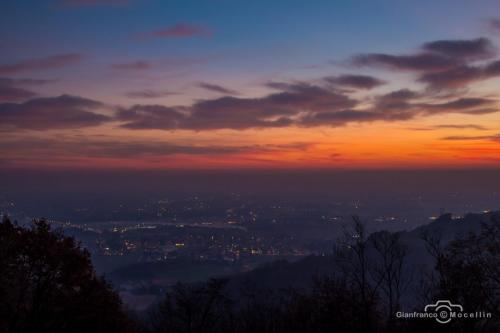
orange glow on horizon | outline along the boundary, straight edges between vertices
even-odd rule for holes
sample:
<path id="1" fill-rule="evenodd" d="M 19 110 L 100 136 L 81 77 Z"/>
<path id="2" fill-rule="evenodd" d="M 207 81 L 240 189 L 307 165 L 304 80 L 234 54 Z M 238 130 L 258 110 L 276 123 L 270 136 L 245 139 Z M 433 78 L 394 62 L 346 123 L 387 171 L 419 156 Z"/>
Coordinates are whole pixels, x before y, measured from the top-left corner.
<path id="1" fill-rule="evenodd" d="M 500 166 L 500 143 L 486 139 L 468 140 L 444 140 L 445 137 L 494 135 L 494 131 L 479 131 L 472 129 L 434 129 L 442 120 L 436 117 L 417 121 L 386 123 L 353 124 L 342 127 L 290 128 L 239 131 L 229 130 L 205 131 L 133 131 L 121 129 L 108 125 L 86 131 L 86 141 L 82 143 L 81 137 L 72 141 L 75 134 L 67 131 L 38 135 L 38 139 L 58 136 L 70 143 L 65 146 L 46 147 L 42 146 L 29 147 L 30 151 L 11 149 L 3 155 L 6 166 L 16 168 L 54 168 L 69 169 L 78 168 L 101 169 L 179 169 L 286 168 L 298 169 L 317 168 L 361 169 L 380 168 L 423 168 L 490 167 Z M 190 145 L 201 149 L 192 153 L 174 152 L 162 153 L 162 144 L 166 147 Z M 114 150 L 100 152 L 101 145 L 107 145 L 110 141 L 123 144 L 123 156 L 113 156 Z M 128 151 L 136 144 L 145 144 L 146 151 Z M 154 143 L 161 147 L 152 152 L 147 151 L 148 145 Z M 208 153 L 203 153 L 203 149 L 208 149 Z"/>

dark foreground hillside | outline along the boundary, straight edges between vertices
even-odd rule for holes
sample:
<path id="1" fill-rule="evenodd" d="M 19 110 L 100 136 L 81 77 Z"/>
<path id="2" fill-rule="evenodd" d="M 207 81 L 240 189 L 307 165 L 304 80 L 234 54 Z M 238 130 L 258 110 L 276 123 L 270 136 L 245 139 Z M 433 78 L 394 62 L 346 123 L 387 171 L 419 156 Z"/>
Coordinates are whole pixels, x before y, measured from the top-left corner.
<path id="1" fill-rule="evenodd" d="M 321 257 L 313 256 L 295 263 L 277 262 L 226 280 L 211 280 L 204 284 L 190 285 L 179 284 L 172 288 L 158 308 L 152 311 L 149 329 L 153 332 L 416 332 L 498 332 L 500 328 L 500 222 L 498 213 L 470 214 L 463 218 L 454 218 L 450 215 L 443 215 L 432 223 L 409 232 L 393 233 L 383 232 L 367 235 L 362 223 L 355 220 L 353 227 L 336 245 L 334 255 Z M 403 318 L 402 313 L 427 312 L 448 310 L 447 306 L 443 301 L 461 309 L 450 316 L 459 316 L 441 324 L 434 318 Z M 470 318 L 460 318 L 465 313 Z"/>
<path id="2" fill-rule="evenodd" d="M 0 225 L 0 332 L 214 332 L 494 332 L 500 330 L 500 215 L 495 212 L 456 219 L 446 214 L 431 223 L 409 232 L 392 233 L 382 232 L 368 235 L 361 221 L 355 218 L 351 229 L 335 244 L 332 255 L 309 257 L 294 263 L 282 261 L 266 265 L 253 271 L 226 279 L 211 279 L 204 283 L 188 284 L 179 283 L 167 291 L 162 301 L 144 314 L 139 315 L 125 312 L 117 294 L 103 278 L 97 276 L 92 266 L 89 254 L 72 239 L 52 230 L 46 222 L 36 221 L 30 229 L 20 227 L 6 219 Z M 461 307 L 452 311 L 454 315 L 477 314 L 472 318 L 452 318 L 444 324 L 433 318 L 402 318 L 401 313 L 423 312 L 427 304 L 427 313 L 446 310 L 438 301 L 448 301 L 450 306 Z"/>
<path id="3" fill-rule="evenodd" d="M 445 214 L 430 223 L 411 230 L 390 234 L 386 232 L 377 232 L 366 236 L 366 254 L 370 261 L 369 266 L 377 264 L 378 251 L 374 245 L 383 241 L 387 238 L 394 237 L 397 246 L 401 248 L 403 257 L 401 274 L 406 282 L 405 291 L 401 297 L 402 306 L 408 311 L 417 305 L 424 272 L 431 275 L 436 265 L 435 250 L 430 247 L 437 246 L 443 249 L 453 241 L 462 239 L 470 233 L 476 234 L 480 233 L 483 225 L 491 225 L 500 219 L 500 211 L 481 214 L 468 214 L 463 217 L 455 218 L 450 214 Z M 306 291 L 310 290 L 313 286 L 313 281 L 326 276 L 339 276 L 342 270 L 342 263 L 338 259 L 339 249 L 348 245 L 357 231 L 352 229 L 346 231 L 347 235 L 338 240 L 338 244 L 332 244 L 332 254 L 323 256 L 313 255 L 291 263 L 283 260 L 263 265 L 249 272 L 228 277 L 228 289 L 236 293 L 241 290 L 250 286 L 257 289 L 264 289 L 276 290 L 289 288 Z"/>

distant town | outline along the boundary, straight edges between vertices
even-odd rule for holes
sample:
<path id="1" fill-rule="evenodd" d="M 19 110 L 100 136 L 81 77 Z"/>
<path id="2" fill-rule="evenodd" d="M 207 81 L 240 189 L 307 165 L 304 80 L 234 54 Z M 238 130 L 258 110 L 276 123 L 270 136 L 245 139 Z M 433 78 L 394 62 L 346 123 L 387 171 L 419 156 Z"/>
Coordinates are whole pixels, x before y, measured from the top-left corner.
<path id="1" fill-rule="evenodd" d="M 72 220 L 46 217 L 55 229 L 73 237 L 91 253 L 93 262 L 98 272 L 105 274 L 124 295 L 135 302 L 137 297 L 148 297 L 147 305 L 151 302 L 169 286 L 179 281 L 200 281 L 211 276 L 222 276 L 246 272 L 267 263 L 282 259 L 294 261 L 309 255 L 327 255 L 332 253 L 335 240 L 341 237 L 352 220 L 352 215 L 360 214 L 370 231 L 387 230 L 405 230 L 420 224 L 427 224 L 445 211 L 426 206 L 427 210 L 420 209 L 423 200 L 422 196 L 399 198 L 400 205 L 393 206 L 394 211 L 385 215 L 375 214 L 376 210 L 384 210 L 384 200 L 379 200 L 375 204 L 361 200 L 354 200 L 310 203 L 302 201 L 261 202 L 235 193 L 223 198 L 211 196 L 190 196 L 185 198 L 146 200 L 142 205 L 118 204 L 112 209 L 106 220 L 98 219 L 97 209 L 90 207 L 72 207 Z M 2 213 L 12 217 L 22 224 L 29 224 L 34 217 L 25 212 L 14 201 L 4 199 L 1 203 Z M 489 211 L 487 207 L 465 206 L 472 211 L 475 207 L 477 212 Z M 463 214 L 455 209 L 454 217 L 459 219 Z M 459 197 L 455 192 L 449 198 Z M 452 208 L 457 209 L 461 205 L 457 204 Z"/>

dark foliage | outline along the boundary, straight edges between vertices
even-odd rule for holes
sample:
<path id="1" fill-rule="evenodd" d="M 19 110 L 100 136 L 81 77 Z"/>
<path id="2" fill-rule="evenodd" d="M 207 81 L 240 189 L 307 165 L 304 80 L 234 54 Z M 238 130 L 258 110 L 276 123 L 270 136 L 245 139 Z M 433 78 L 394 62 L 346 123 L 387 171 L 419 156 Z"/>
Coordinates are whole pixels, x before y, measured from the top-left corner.
<path id="1" fill-rule="evenodd" d="M 154 317 L 153 322 L 154 332 L 171 333 L 179 333 L 183 332 L 198 333 L 202 333 L 231 332 L 231 320 L 230 307 L 231 303 L 228 297 L 224 293 L 225 281 L 221 280 L 211 279 L 206 284 L 196 285 L 190 285 L 179 283 L 173 287 L 171 291 L 160 305 L 158 312 Z"/>
<path id="2" fill-rule="evenodd" d="M 356 218 L 353 229 L 346 232 L 344 239 L 338 244 L 336 255 L 339 270 L 336 276 L 318 278 L 309 291 L 287 290 L 260 290 L 251 288 L 240 293 L 237 299 L 230 299 L 225 288 L 225 281 L 211 280 L 207 283 L 193 286 L 179 284 L 169 292 L 154 317 L 153 323 L 150 327 L 153 332 L 198 333 L 224 332 L 247 333 L 297 333 L 301 332 L 316 333 L 345 332 L 382 333 L 403 332 L 412 333 L 451 332 L 455 333 L 476 332 L 493 333 L 500 329 L 499 315 L 500 295 L 500 223 L 496 221 L 484 224 L 480 233 L 460 237 L 443 247 L 437 238 L 427 239 L 428 248 L 436 260 L 436 269 L 426 282 L 427 305 L 431 300 L 448 299 L 462 305 L 467 312 L 481 311 L 492 312 L 492 318 L 482 319 L 456 319 L 445 325 L 437 323 L 434 319 L 398 319 L 395 315 L 401 308 L 401 295 L 407 290 L 409 277 L 414 271 L 406 261 L 408 250 L 397 233 L 380 232 L 367 237 L 363 224 Z M 423 305 L 413 309 L 418 312 L 423 312 Z"/>
<path id="3" fill-rule="evenodd" d="M 97 276 L 91 263 L 90 254 L 79 246 L 73 239 L 51 229 L 48 223 L 42 220 L 34 222 L 32 228 L 20 227 L 5 217 L 0 226 L 0 332 L 35 332 L 40 333 L 77 332 L 133 332 L 132 326 L 121 308 L 121 301 L 118 295 L 103 278 Z"/>
<path id="4" fill-rule="evenodd" d="M 449 299 L 462 306 L 469 312 L 488 312 L 492 314 L 492 318 L 483 318 L 454 321 L 446 325 L 446 331 L 455 333 L 476 332 L 498 332 L 500 328 L 500 221 L 493 216 L 488 224 L 483 222 L 480 233 L 472 233 L 454 240 L 443 249 L 438 238 L 425 237 L 427 244 L 436 261 L 435 274 L 428 277 L 427 286 L 427 293 L 434 299 Z M 436 328 L 436 324 L 429 322 L 421 322 L 418 327 L 420 332 L 432 332 L 432 327 Z"/>

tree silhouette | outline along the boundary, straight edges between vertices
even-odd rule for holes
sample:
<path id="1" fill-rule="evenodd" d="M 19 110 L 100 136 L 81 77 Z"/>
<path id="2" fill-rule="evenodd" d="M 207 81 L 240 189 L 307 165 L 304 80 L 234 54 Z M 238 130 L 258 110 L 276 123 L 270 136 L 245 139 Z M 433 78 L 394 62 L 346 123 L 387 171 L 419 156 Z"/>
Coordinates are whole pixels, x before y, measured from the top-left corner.
<path id="1" fill-rule="evenodd" d="M 440 235 L 423 234 L 422 238 L 426 243 L 426 248 L 435 260 L 435 271 L 431 274 L 424 277 L 424 291 L 426 297 L 422 297 L 427 305 L 431 300 L 442 299 L 453 300 L 453 302 L 462 305 L 465 312 L 488 312 L 492 314 L 492 318 L 485 318 L 462 320 L 455 320 L 448 324 L 445 331 L 454 333 L 469 332 L 498 332 L 500 325 L 500 222 L 492 215 L 490 221 L 486 223 L 482 223 L 480 231 L 476 233 L 471 232 L 464 236 L 458 237 L 445 246 L 442 244 Z M 440 325 L 431 321 L 419 322 L 419 326 L 411 327 L 411 332 L 419 332 L 430 331 Z"/>
<path id="2" fill-rule="evenodd" d="M 467 323 L 483 331 L 500 327 L 500 221 L 492 218 L 491 223 L 483 223 L 479 233 L 471 233 L 464 237 L 459 238 L 451 242 L 440 259 L 441 278 L 439 288 L 437 292 L 439 297 L 454 300 L 470 312 L 481 311 L 492 312 L 493 319 L 469 320 Z"/>
<path id="3" fill-rule="evenodd" d="M 424 304 L 431 304 L 439 299 L 448 299 L 463 306 L 466 312 L 484 311 L 493 313 L 493 318 L 462 320 L 458 318 L 444 326 L 433 319 L 395 319 L 395 313 L 401 309 L 401 296 L 407 289 L 413 272 L 407 261 L 408 248 L 402 241 L 401 233 L 378 232 L 368 236 L 364 224 L 355 217 L 353 228 L 345 233 L 344 238 L 338 243 L 336 254 L 338 269 L 334 275 L 318 277 L 307 289 L 266 290 L 254 287 L 245 289 L 229 298 L 225 283 L 215 280 L 193 285 L 179 284 L 168 293 L 155 318 L 154 332 L 195 333 L 229 332 L 236 333 L 291 333 L 370 332 L 391 333 L 395 332 L 420 333 L 445 332 L 454 333 L 477 332 L 498 333 L 500 305 L 500 223 L 495 220 L 482 226 L 481 232 L 456 239 L 448 244 L 442 244 L 440 234 L 430 233 L 421 235 L 428 250 L 436 260 L 435 270 L 427 284 Z M 415 310 L 421 312 L 424 306 L 418 306 Z"/>
<path id="4" fill-rule="evenodd" d="M 394 315 L 401 307 L 400 301 L 403 293 L 409 286 L 411 273 L 409 267 L 407 267 L 406 259 L 408 252 L 408 248 L 401 242 L 399 233 L 391 233 L 387 231 L 383 231 L 373 235 L 370 239 L 372 245 L 375 250 L 376 257 L 374 258 L 375 262 L 373 269 L 374 281 L 381 281 L 380 289 L 386 308 L 386 314 L 390 324 L 394 318 Z"/>
<path id="5" fill-rule="evenodd" d="M 373 259 L 370 255 L 370 244 L 367 232 L 365 226 L 357 216 L 353 216 L 353 225 L 352 229 L 346 230 L 343 237 L 340 241 L 335 254 L 338 266 L 343 279 L 353 291 L 354 300 L 358 302 L 361 310 L 359 314 L 360 322 L 364 325 L 363 330 L 367 332 L 375 331 L 380 314 L 378 309 L 379 295 L 379 290 L 384 279 L 384 275 L 377 274 L 376 268 L 373 264 Z"/>
<path id="6" fill-rule="evenodd" d="M 231 332 L 229 327 L 231 323 L 230 312 L 230 302 L 224 293 L 225 280 L 212 279 L 205 283 L 196 285 L 191 285 L 179 283 L 174 286 L 167 294 L 164 300 L 159 307 L 159 311 L 153 315 L 153 320 L 152 325 L 154 332 L 169 333 L 216 333 Z"/>
<path id="7" fill-rule="evenodd" d="M 97 276 L 91 263 L 89 252 L 79 246 L 73 238 L 64 236 L 61 232 L 53 231 L 45 220 L 34 221 L 31 228 L 24 228 L 12 222 L 5 217 L 0 225 L 0 332 L 38 332 L 42 333 L 73 332 L 132 332 L 133 327 L 122 310 L 120 298 L 103 278 Z"/>

